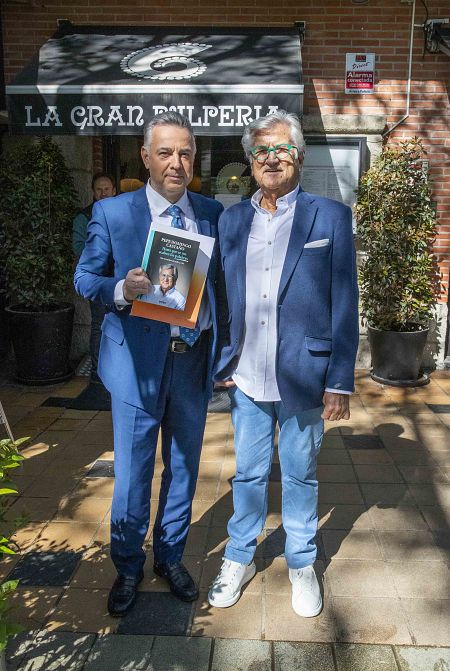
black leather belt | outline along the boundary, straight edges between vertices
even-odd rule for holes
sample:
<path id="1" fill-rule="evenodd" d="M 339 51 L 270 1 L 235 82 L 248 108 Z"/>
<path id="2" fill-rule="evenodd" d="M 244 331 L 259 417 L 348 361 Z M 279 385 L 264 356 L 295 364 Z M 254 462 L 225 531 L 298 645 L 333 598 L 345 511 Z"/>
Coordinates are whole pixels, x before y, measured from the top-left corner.
<path id="1" fill-rule="evenodd" d="M 184 353 L 190 349 L 189 345 L 184 341 L 180 339 L 176 338 L 171 338 L 169 344 L 169 351 L 173 352 L 174 353 Z"/>
<path id="2" fill-rule="evenodd" d="M 213 329 L 209 329 L 201 332 L 199 337 L 192 347 L 188 345 L 185 341 L 178 337 L 174 337 L 170 339 L 169 344 L 169 351 L 173 353 L 185 353 L 200 346 L 200 344 L 206 340 L 209 340 L 212 330 Z"/>

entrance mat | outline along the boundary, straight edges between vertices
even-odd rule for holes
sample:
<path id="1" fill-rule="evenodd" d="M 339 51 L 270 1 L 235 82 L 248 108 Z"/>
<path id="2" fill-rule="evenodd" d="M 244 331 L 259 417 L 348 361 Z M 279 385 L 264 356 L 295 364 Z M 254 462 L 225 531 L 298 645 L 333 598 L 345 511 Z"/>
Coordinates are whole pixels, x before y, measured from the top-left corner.
<path id="1" fill-rule="evenodd" d="M 107 411 L 111 410 L 111 401 L 109 392 L 99 383 L 90 383 L 81 393 L 78 397 L 74 398 L 58 397 L 49 397 L 41 406 L 62 407 L 68 409 L 98 411 Z M 226 413 L 230 412 L 230 400 L 226 391 L 222 392 L 214 392 L 213 396 L 208 406 L 208 412 L 213 413 Z"/>
<path id="2" fill-rule="evenodd" d="M 434 413 L 439 414 L 449 414 L 450 412 L 450 404 L 437 404 L 427 403 L 427 405 Z"/>
<path id="3" fill-rule="evenodd" d="M 89 478 L 110 477 L 114 478 L 114 460 L 104 460 L 98 459 L 87 473 L 85 477 Z"/>
<path id="4" fill-rule="evenodd" d="M 229 413 L 231 410 L 230 399 L 227 391 L 214 391 L 211 399 L 208 405 L 208 413 Z"/>
<path id="5" fill-rule="evenodd" d="M 109 393 L 101 383 L 91 382 L 76 398 L 56 397 L 49 397 L 41 406 L 62 407 L 68 409 L 98 411 L 107 411 L 111 410 L 111 398 Z"/>

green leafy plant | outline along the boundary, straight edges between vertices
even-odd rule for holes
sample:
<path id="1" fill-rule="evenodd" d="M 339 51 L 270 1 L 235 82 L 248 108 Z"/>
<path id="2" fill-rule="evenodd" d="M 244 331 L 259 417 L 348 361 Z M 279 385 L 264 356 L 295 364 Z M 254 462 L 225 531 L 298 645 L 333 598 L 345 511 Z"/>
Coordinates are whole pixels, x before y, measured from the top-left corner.
<path id="1" fill-rule="evenodd" d="M 9 595 L 16 590 L 19 580 L 11 580 L 0 584 L 0 653 L 6 648 L 9 638 L 23 631 L 23 626 L 10 622 L 9 618 L 11 607 L 9 604 Z"/>
<path id="2" fill-rule="evenodd" d="M 362 314 L 369 325 L 380 330 L 395 331 L 414 331 L 427 328 L 429 320 L 432 316 L 439 288 L 439 280 L 431 250 L 436 233 L 436 216 L 431 201 L 430 188 L 426 173 L 422 168 L 423 146 L 418 138 L 403 141 L 398 148 L 385 148 L 361 180 L 356 206 L 357 230 L 366 256 L 362 263 L 360 275 Z"/>
<path id="3" fill-rule="evenodd" d="M 0 188 L 2 195 L 0 202 L 0 265 L 2 266 L 6 293 L 9 298 L 27 309 L 39 311 L 51 310 L 54 305 L 66 298 L 72 279 L 71 224 L 75 209 L 75 193 L 71 176 L 59 147 L 49 137 L 36 141 L 22 141 L 0 158 Z"/>
<path id="4" fill-rule="evenodd" d="M 24 438 L 14 442 L 10 439 L 0 440 L 0 540 L 0 555 L 15 555 L 17 549 L 16 544 L 11 539 L 12 534 L 25 523 L 24 517 L 20 517 L 12 521 L 4 519 L 8 507 L 3 498 L 10 495 L 18 495 L 18 490 L 10 478 L 10 472 L 19 466 L 24 458 L 18 451 L 18 446 L 29 439 Z M 4 650 L 10 637 L 22 631 L 22 626 L 10 622 L 10 611 L 9 596 L 17 587 L 19 580 L 9 580 L 0 584 L 0 652 Z"/>

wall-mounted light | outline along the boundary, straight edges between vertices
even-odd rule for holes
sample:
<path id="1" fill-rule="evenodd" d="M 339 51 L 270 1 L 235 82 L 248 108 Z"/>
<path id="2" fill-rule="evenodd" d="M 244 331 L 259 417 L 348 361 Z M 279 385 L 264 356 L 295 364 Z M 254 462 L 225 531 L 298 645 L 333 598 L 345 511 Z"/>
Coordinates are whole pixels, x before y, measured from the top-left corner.
<path id="1" fill-rule="evenodd" d="M 368 4 L 369 0 L 351 0 L 352 4 L 361 5 L 363 5 Z"/>

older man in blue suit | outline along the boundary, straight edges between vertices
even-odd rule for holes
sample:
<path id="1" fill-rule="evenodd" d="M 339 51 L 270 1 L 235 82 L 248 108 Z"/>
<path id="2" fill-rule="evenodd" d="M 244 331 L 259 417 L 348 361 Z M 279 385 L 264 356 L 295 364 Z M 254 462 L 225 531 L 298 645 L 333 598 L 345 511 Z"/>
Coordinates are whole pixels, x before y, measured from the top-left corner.
<path id="1" fill-rule="evenodd" d="M 182 600 L 191 601 L 198 597 L 198 590 L 181 560 L 189 528 L 208 402 L 212 389 L 211 372 L 217 340 L 217 315 L 215 295 L 215 257 L 211 261 L 196 329 L 179 328 L 165 323 L 132 316 L 129 311 L 132 300 L 151 291 L 150 280 L 140 266 L 151 223 L 162 223 L 212 237 L 217 236 L 217 222 L 222 206 L 215 201 L 185 190 L 192 178 L 195 152 L 195 140 L 188 120 L 174 111 L 153 118 L 146 126 L 141 156 L 150 176 L 148 184 L 137 191 L 96 202 L 88 231 L 88 239 L 75 273 L 75 288 L 83 297 L 106 304 L 108 310 L 103 323 L 98 373 L 112 397 L 115 483 L 111 516 L 111 556 L 118 574 L 108 599 L 108 609 L 112 616 L 123 616 L 134 604 L 138 584 L 142 580 L 145 557 L 143 546 L 149 524 L 150 496 L 158 434 L 161 428 L 163 469 L 157 516 L 153 531 L 154 571 L 168 581 L 171 591 Z"/>
<path id="2" fill-rule="evenodd" d="M 274 446 L 275 427 L 279 425 L 279 456 L 282 486 L 282 518 L 286 536 L 285 556 L 292 585 L 292 607 L 298 615 L 309 617 L 319 614 L 322 607 L 321 593 L 313 566 L 316 556 L 317 507 L 318 485 L 316 474 L 316 458 L 322 442 L 324 420 L 349 419 L 349 401 L 354 385 L 354 366 L 358 341 L 357 284 L 350 208 L 341 203 L 304 192 L 298 184 L 305 146 L 300 125 L 295 115 L 280 111 L 249 124 L 241 142 L 251 163 L 252 173 L 260 188 L 251 199 L 233 206 L 222 215 L 219 226 L 219 238 L 229 306 L 229 335 L 216 368 L 216 379 L 229 387 L 235 433 L 236 475 L 233 481 L 234 513 L 228 524 L 229 541 L 226 547 L 223 565 L 209 592 L 209 604 L 218 607 L 232 606 L 240 597 L 241 587 L 255 575 L 254 556 L 257 538 L 263 529 L 267 513 L 268 485 Z"/>

